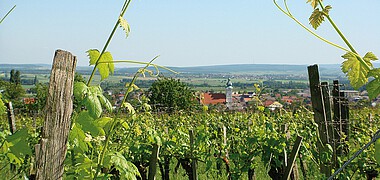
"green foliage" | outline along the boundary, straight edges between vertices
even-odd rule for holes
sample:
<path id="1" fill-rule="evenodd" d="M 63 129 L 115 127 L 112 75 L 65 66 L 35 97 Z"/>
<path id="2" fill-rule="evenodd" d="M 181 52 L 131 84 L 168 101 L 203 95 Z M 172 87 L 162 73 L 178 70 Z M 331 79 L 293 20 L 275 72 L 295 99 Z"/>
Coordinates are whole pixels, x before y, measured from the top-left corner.
<path id="1" fill-rule="evenodd" d="M 342 63 L 342 71 L 347 74 L 348 78 L 349 79 L 352 86 L 356 89 L 357 89 L 364 85 L 368 82 L 367 75 L 368 77 L 369 69 L 366 67 L 372 67 L 372 63 L 369 61 L 376 60 L 377 60 L 377 58 L 374 54 L 370 52 L 365 55 L 363 59 L 365 64 L 361 63 L 361 62 L 356 55 L 350 52 L 347 52 L 346 54 L 342 56 L 342 57 L 347 60 Z"/>
<path id="2" fill-rule="evenodd" d="M 43 110 L 46 104 L 46 100 L 48 92 L 48 85 L 46 84 L 37 83 L 35 87 L 36 93 L 36 101 L 33 105 L 35 109 L 39 111 Z"/>
<path id="3" fill-rule="evenodd" d="M 10 83 L 19 84 L 21 83 L 20 71 L 17 70 L 16 72 L 13 68 L 10 73 Z"/>
<path id="4" fill-rule="evenodd" d="M 314 10 L 311 16 L 310 15 L 309 21 L 312 26 L 315 30 L 320 26 L 325 19 L 324 19 L 329 13 L 329 11 L 333 8 L 329 5 L 325 7 L 322 11 L 318 8 L 314 9 Z"/>
<path id="5" fill-rule="evenodd" d="M 375 159 L 378 164 L 380 164 L 380 142 L 378 139 L 375 143 L 375 150 L 374 155 L 375 153 Z"/>
<path id="6" fill-rule="evenodd" d="M 371 99 L 373 99 L 377 97 L 380 93 L 380 85 L 379 87 L 380 81 L 380 68 L 374 68 L 376 69 L 372 69 L 368 74 L 368 76 L 376 78 L 374 79 L 368 83 L 366 87 L 368 91 L 369 97 Z"/>
<path id="7" fill-rule="evenodd" d="M 6 99 L 13 102 L 20 102 L 22 96 L 23 97 L 25 94 L 25 90 L 22 86 L 21 84 L 10 83 L 8 82 L 3 82 L 3 88 L 5 89 L 3 93 L 5 99 Z"/>
<path id="8" fill-rule="evenodd" d="M 114 72 L 114 67 L 113 58 L 110 52 L 105 52 L 101 55 L 99 51 L 95 49 L 91 49 L 87 51 L 88 57 L 89 55 L 90 60 L 89 64 L 91 65 L 95 65 L 95 66 L 98 70 L 101 76 L 102 81 L 103 80 L 105 79 L 109 76 L 110 72 L 112 75 Z"/>
<path id="9" fill-rule="evenodd" d="M 190 89 L 187 85 L 179 80 L 173 79 L 174 78 L 159 77 L 152 85 L 148 90 L 149 94 L 150 104 L 154 110 L 163 111 L 171 113 L 173 112 L 180 111 L 190 112 L 191 110 L 195 109 L 196 99 L 194 91 Z"/>
<path id="10" fill-rule="evenodd" d="M 7 155 L 10 160 L 10 162 L 13 162 L 19 165 L 23 162 L 23 157 L 24 159 L 26 155 L 31 155 L 32 153 L 31 149 L 30 148 L 26 148 L 24 147 L 29 147 L 28 143 L 25 138 L 29 136 L 28 131 L 29 130 L 25 128 L 18 131 L 14 134 L 7 137 L 6 140 L 6 147 L 10 148 L 9 149 L 9 151 Z"/>
<path id="11" fill-rule="evenodd" d="M 111 152 L 107 154 L 104 159 L 104 167 L 109 169 L 114 168 L 119 171 L 121 179 L 132 180 L 136 180 L 138 176 L 139 178 L 140 176 L 140 174 L 136 166 L 129 161 L 127 161 L 123 155 L 119 152 Z"/>
<path id="12" fill-rule="evenodd" d="M 316 30 L 322 23 L 327 17 L 328 21 L 339 35 L 347 47 L 348 48 L 343 47 L 328 40 L 322 37 L 304 25 L 293 16 L 287 4 L 287 0 L 284 0 L 284 4 L 285 8 L 283 8 L 274 0 L 273 1 L 277 8 L 314 36 L 323 41 L 329 44 L 346 52 L 342 57 L 346 60 L 342 64 L 342 70 L 348 77 L 352 86 L 356 89 L 360 88 L 368 82 L 368 78 L 374 77 L 375 79 L 370 82 L 367 86 L 367 90 L 371 98 L 377 97 L 380 93 L 380 85 L 377 74 L 376 76 L 370 76 L 374 73 L 368 74 L 374 68 L 371 61 L 378 60 L 378 59 L 372 52 L 368 52 L 363 58 L 360 56 L 329 15 L 329 11 L 333 8 L 330 5 L 324 6 L 321 0 L 307 0 L 306 2 L 311 4 L 313 8 L 313 11 L 309 19 L 311 26 Z"/>
<path id="13" fill-rule="evenodd" d="M 74 82 L 81 82 L 85 83 L 86 81 L 82 75 L 80 73 L 76 72 L 75 71 Z"/>
<path id="14" fill-rule="evenodd" d="M 84 105 L 87 109 L 89 113 L 90 116 L 95 119 L 99 118 L 103 111 L 103 107 L 107 109 L 110 113 L 112 110 L 112 106 L 108 99 L 103 95 L 103 91 L 100 86 L 92 86 L 88 87 L 85 83 L 81 82 L 77 82 L 75 83 L 74 84 L 74 97 L 79 101 L 81 105 Z"/>
<path id="15" fill-rule="evenodd" d="M 119 23 L 121 28 L 125 31 L 126 37 L 128 37 L 130 32 L 130 28 L 129 24 L 126 20 L 126 19 L 121 16 L 119 16 Z"/>
<path id="16" fill-rule="evenodd" d="M 307 0 L 307 3 L 310 3 L 313 8 L 316 9 L 317 8 L 319 3 L 318 0 Z M 321 1 L 322 3 L 322 0 Z"/>
<path id="17" fill-rule="evenodd" d="M 0 93 L 0 116 L 6 113 L 7 108 L 6 108 L 5 104 L 4 104 L 2 99 L 2 95 Z"/>

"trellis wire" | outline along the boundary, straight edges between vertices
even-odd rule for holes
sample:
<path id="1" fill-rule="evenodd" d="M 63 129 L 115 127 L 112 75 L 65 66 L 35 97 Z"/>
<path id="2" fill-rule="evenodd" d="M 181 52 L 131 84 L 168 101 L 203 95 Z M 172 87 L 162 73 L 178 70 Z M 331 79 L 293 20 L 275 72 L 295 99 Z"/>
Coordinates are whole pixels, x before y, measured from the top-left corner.
<path id="1" fill-rule="evenodd" d="M 331 180 L 338 174 L 347 166 L 358 156 L 366 149 L 372 144 L 376 142 L 376 140 L 380 138 L 379 133 L 380 135 L 380 130 L 378 130 L 375 134 L 370 142 L 368 143 L 362 148 L 353 155 L 348 161 L 343 164 L 343 166 L 336 171 L 335 170 L 334 174 L 329 177 L 328 180 Z"/>

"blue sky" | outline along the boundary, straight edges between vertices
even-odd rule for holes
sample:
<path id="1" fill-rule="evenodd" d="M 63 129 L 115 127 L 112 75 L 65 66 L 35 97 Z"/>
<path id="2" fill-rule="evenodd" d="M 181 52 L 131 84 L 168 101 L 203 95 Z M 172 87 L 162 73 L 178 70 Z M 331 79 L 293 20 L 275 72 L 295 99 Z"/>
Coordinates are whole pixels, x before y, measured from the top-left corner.
<path id="1" fill-rule="evenodd" d="M 320 41 L 309 34 L 278 10 L 271 0 L 237 0 L 233 1 L 221 0 L 133 0 L 125 16 L 131 27 L 131 33 L 127 40 L 121 29 L 118 30 L 108 50 L 113 54 L 114 59 L 147 61 L 157 55 L 161 56 L 155 63 L 168 66 L 195 66 L 225 64 L 334 64 L 343 62 L 340 57 L 344 52 Z M 85 51 L 89 49 L 101 49 L 105 42 L 115 22 L 121 7 L 124 1 L 90 0 L 41 0 L 37 1 L 29 0 L 0 0 L 0 18 L 14 5 L 18 6 L 0 26 L 0 63 L 40 63 L 51 64 L 55 49 L 66 49 L 78 57 L 78 65 L 87 66 L 88 62 Z M 380 56 L 380 0 L 342 0 L 338 1 L 324 0 L 325 4 L 331 4 L 333 8 L 330 14 L 346 36 L 361 54 L 371 51 Z M 289 0 L 289 5 L 294 15 L 305 24 L 308 24 L 308 18 L 312 11 L 311 6 L 306 4 L 306 0 L 297 1 Z M 339 44 L 344 45 L 328 23 L 324 23 L 317 32 L 328 39 Z"/>

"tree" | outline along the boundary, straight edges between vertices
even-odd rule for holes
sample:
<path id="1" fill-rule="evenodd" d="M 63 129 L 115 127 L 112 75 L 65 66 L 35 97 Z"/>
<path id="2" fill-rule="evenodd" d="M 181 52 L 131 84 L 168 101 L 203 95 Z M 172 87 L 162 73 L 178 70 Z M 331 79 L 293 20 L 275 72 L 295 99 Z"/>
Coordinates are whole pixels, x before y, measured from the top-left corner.
<path id="1" fill-rule="evenodd" d="M 159 77 L 151 86 L 148 91 L 149 93 L 150 104 L 154 110 L 159 111 L 164 111 L 170 113 L 181 111 L 190 111 L 195 109 L 196 101 L 195 95 L 194 91 L 190 89 L 187 85 L 179 80 L 173 79 L 174 78 Z"/>
<path id="2" fill-rule="evenodd" d="M 24 96 L 25 92 L 25 89 L 20 85 L 22 84 L 9 83 L 5 83 L 5 90 L 3 94 L 5 98 L 11 101 L 17 101 L 21 98 L 20 97 Z"/>
<path id="3" fill-rule="evenodd" d="M 38 80 L 37 75 L 35 75 L 33 83 L 35 84 L 33 85 L 37 85 L 38 84 Z"/>
<path id="4" fill-rule="evenodd" d="M 14 83 L 15 81 L 15 71 L 13 68 L 10 72 L 10 77 L 9 82 Z"/>
<path id="5" fill-rule="evenodd" d="M 86 81 L 84 77 L 82 76 L 83 75 L 77 72 L 75 72 L 74 81 L 75 82 L 81 82 L 86 83 Z"/>
<path id="6" fill-rule="evenodd" d="M 17 70 L 16 72 L 13 68 L 10 73 L 10 83 L 20 84 L 21 82 L 20 73 L 21 72 Z"/>

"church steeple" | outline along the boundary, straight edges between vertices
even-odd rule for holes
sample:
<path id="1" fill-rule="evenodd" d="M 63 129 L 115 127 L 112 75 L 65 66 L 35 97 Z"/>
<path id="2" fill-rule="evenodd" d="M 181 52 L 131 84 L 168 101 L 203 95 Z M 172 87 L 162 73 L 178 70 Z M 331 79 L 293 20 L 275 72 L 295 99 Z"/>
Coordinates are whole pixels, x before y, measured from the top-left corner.
<path id="1" fill-rule="evenodd" d="M 232 88 L 232 83 L 229 77 L 228 80 L 226 84 L 227 88 L 230 87 Z"/>
<path id="2" fill-rule="evenodd" d="M 231 80 L 230 79 L 229 77 L 228 80 L 226 84 L 226 104 L 227 108 L 231 109 L 232 105 L 232 89 L 233 89 Z"/>

